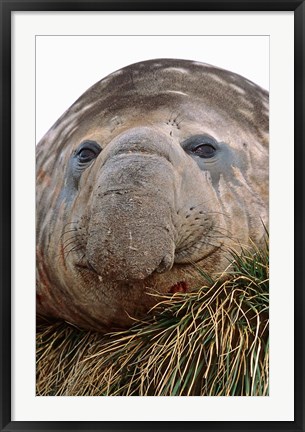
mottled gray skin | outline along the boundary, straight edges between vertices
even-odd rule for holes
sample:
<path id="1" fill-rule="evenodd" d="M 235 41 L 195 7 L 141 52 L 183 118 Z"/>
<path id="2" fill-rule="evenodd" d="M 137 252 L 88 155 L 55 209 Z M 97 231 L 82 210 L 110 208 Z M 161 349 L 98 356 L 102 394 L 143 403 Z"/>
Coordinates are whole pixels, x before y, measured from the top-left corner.
<path id="1" fill-rule="evenodd" d="M 158 299 L 150 294 L 172 292 L 182 286 L 184 290 L 195 289 L 202 283 L 192 263 L 196 263 L 209 273 L 222 272 L 228 264 L 226 249 L 249 244 L 249 238 L 259 243 L 263 236 L 263 223 L 268 226 L 268 93 L 242 76 L 208 65 L 185 60 L 161 59 L 134 64 L 112 74 L 91 87 L 56 123 L 37 146 L 37 314 L 62 318 L 79 326 L 103 331 L 130 325 L 133 317 L 143 316 Z M 94 158 L 83 162 L 80 155 L 91 155 L 94 146 Z M 213 152 L 206 157 L 206 150 Z"/>

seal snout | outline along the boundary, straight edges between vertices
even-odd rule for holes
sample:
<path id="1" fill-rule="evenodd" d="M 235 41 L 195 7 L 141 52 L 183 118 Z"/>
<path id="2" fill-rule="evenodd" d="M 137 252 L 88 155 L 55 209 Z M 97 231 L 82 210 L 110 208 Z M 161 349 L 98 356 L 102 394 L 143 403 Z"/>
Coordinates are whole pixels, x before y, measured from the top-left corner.
<path id="1" fill-rule="evenodd" d="M 142 196 L 138 194 L 121 191 L 120 195 L 116 193 L 104 196 L 100 201 L 101 210 L 92 215 L 90 226 L 90 234 L 87 246 L 87 258 L 91 265 L 102 278 L 120 281 L 129 281 L 145 279 L 155 271 L 161 273 L 170 270 L 174 261 L 174 244 L 169 222 L 168 208 L 160 208 L 151 195 Z"/>
<path id="2" fill-rule="evenodd" d="M 143 280 L 154 272 L 162 273 L 170 270 L 174 262 L 175 246 L 172 218 L 172 210 L 174 206 L 175 188 L 172 166 L 166 159 L 154 154 L 150 151 L 149 156 L 140 153 L 138 148 L 126 154 L 126 146 L 123 153 L 116 152 L 104 163 L 98 175 L 97 187 L 93 195 L 89 231 L 89 237 L 86 250 L 87 259 L 99 275 L 104 279 L 120 281 L 126 281 Z"/>

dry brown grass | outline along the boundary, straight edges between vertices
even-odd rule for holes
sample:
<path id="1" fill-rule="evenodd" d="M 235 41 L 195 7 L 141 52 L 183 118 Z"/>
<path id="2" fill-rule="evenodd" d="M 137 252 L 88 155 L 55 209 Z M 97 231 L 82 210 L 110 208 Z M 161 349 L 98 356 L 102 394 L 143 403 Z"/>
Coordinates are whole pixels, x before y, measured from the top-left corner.
<path id="1" fill-rule="evenodd" d="M 180 293 L 160 297 L 158 305 L 152 309 L 145 319 L 137 322 L 128 330 L 105 335 L 78 329 L 64 322 L 40 324 L 37 330 L 37 395 L 219 395 L 268 395 L 269 379 L 268 311 L 269 305 L 268 287 L 269 273 L 267 241 L 264 249 L 244 250 L 240 256 L 232 250 L 233 263 L 221 278 L 213 280 L 202 272 L 204 284 L 199 291 L 184 294 Z"/>

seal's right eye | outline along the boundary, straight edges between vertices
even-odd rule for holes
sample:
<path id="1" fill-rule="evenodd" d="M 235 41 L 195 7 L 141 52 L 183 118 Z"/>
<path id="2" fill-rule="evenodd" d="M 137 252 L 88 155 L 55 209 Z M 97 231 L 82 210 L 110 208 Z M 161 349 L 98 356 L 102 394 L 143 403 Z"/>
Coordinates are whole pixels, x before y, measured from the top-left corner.
<path id="1" fill-rule="evenodd" d="M 77 155 L 80 162 L 88 162 L 95 158 L 96 156 L 95 152 L 90 149 L 86 148 L 79 151 L 78 155 Z"/>
<path id="2" fill-rule="evenodd" d="M 76 152 L 75 155 L 79 163 L 84 164 L 88 163 L 97 157 L 98 155 L 101 151 L 102 150 L 100 146 L 97 142 L 93 141 L 86 141 L 81 144 L 79 148 Z"/>

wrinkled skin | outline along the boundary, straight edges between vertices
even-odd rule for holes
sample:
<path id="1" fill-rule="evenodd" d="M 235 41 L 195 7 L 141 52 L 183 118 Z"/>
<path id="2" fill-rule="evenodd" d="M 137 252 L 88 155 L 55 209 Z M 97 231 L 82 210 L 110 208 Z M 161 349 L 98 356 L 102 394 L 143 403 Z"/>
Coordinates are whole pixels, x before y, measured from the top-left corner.
<path id="1" fill-rule="evenodd" d="M 107 77 L 88 90 L 56 123 L 37 146 L 37 314 L 62 318 L 81 327 L 103 331 L 131 325 L 133 317 L 142 317 L 158 299 L 148 293 L 168 293 L 182 286 L 184 290 L 196 289 L 202 281 L 193 263 L 213 274 L 223 271 L 228 264 L 227 248 L 249 244 L 249 238 L 259 244 L 264 234 L 263 224 L 268 225 L 268 93 L 245 78 L 211 66 L 189 61 L 161 59 L 131 65 Z"/>

